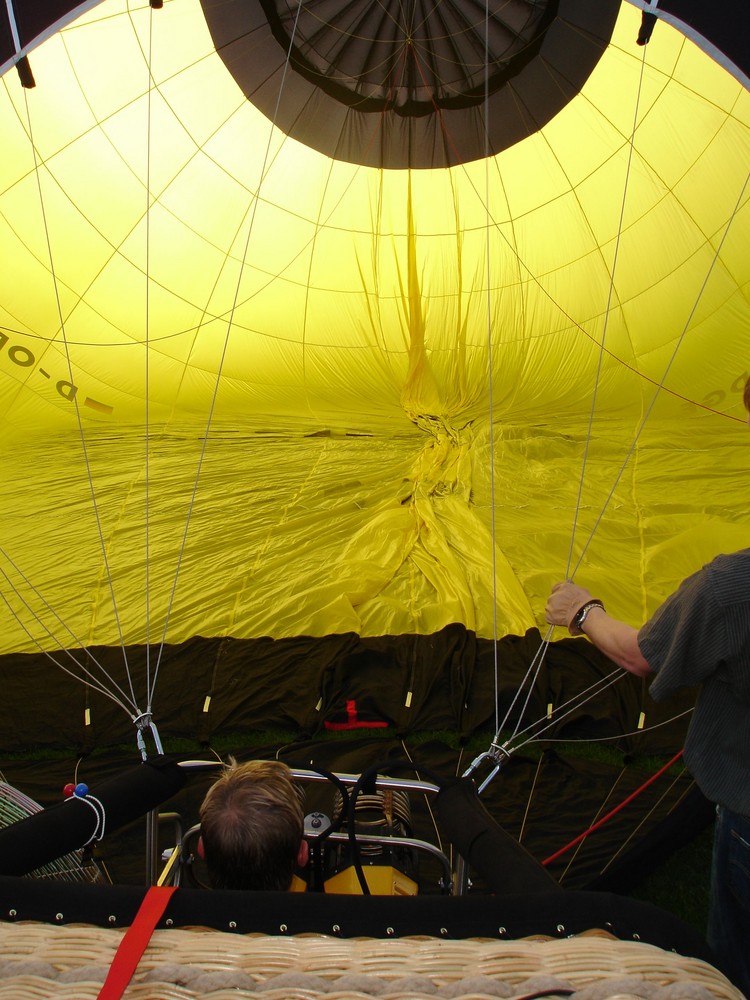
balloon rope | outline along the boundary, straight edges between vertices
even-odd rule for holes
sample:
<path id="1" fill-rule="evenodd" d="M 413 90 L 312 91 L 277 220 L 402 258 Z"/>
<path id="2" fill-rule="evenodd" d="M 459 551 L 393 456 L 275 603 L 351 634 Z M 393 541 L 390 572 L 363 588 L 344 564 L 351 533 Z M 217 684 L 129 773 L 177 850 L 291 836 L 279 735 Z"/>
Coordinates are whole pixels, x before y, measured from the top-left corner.
<path id="1" fill-rule="evenodd" d="M 576 328 L 583 336 L 594 342 L 594 336 L 572 315 L 559 303 L 542 283 L 539 278 L 519 254 L 516 246 L 512 245 L 509 239 L 491 214 L 488 202 L 485 198 L 484 204 L 487 217 L 496 231 L 499 238 L 503 240 L 524 273 L 541 294 L 553 305 L 571 326 Z M 744 423 L 744 419 L 723 413 L 704 403 L 691 399 L 659 383 L 654 379 L 636 368 L 598 342 L 600 349 L 614 360 L 623 368 L 634 373 L 640 380 L 659 386 L 659 390 L 699 408 L 730 420 Z M 441 110 L 433 100 L 433 108 L 440 122 L 443 136 L 447 144 L 454 152 L 464 174 L 466 182 L 478 199 L 482 202 L 482 195 L 477 187 L 474 179 L 462 162 L 456 146 L 444 121 Z M 428 83 L 421 71 L 421 65 L 415 57 L 415 64 L 426 87 Z"/>
<path id="2" fill-rule="evenodd" d="M 582 833 L 567 844 L 541 862 L 542 866 L 547 866 L 591 834 L 619 812 L 642 793 L 682 757 L 683 752 L 681 749 L 673 758 L 664 765 L 616 807 Z"/>
<path id="3" fill-rule="evenodd" d="M 492 339 L 492 311 L 490 269 L 490 226 L 497 228 L 490 212 L 489 189 L 489 39 L 489 3 L 485 0 L 484 107 L 484 143 L 485 189 L 482 197 L 472 177 L 468 174 L 445 123 L 442 111 L 433 98 L 433 107 L 446 142 L 457 153 L 456 159 L 466 174 L 469 184 L 485 208 L 485 216 L 488 223 L 485 230 L 486 240 L 485 250 L 487 291 L 486 300 L 487 316 L 489 436 L 491 545 L 493 612 L 493 666 L 495 713 L 495 744 L 499 743 L 500 734 L 528 679 L 529 687 L 526 699 L 528 703 L 547 646 L 537 654 L 516 694 L 503 722 L 499 722 L 499 658 L 496 537 L 495 492 L 493 360 Z M 416 66 L 425 85 L 429 89 L 416 50 L 412 50 Z M 508 242 L 503 233 L 498 229 L 502 238 Z M 524 265 L 525 270 L 530 274 L 530 270 Z M 536 665 L 536 673 L 531 674 Z"/>
<path id="4" fill-rule="evenodd" d="M 628 147 L 628 158 L 619 215 L 617 236 L 611 270 L 604 325 L 599 347 L 599 353 L 588 426 L 576 501 L 569 553 L 567 561 L 566 578 L 572 579 L 586 551 L 618 484 L 628 460 L 655 402 L 656 394 L 645 416 L 607 499 L 572 573 L 570 569 L 586 471 L 589 447 L 593 434 L 593 425 L 599 381 L 601 374 L 604 349 L 608 324 L 614 292 L 614 281 L 622 233 L 625 209 L 634 152 L 634 139 L 638 120 L 645 66 L 645 47 L 644 47 L 633 117 L 630 140 Z M 502 724 L 497 726 L 498 740 L 500 731 L 506 725 L 507 720 L 517 701 L 524 685 L 529 685 L 523 711 L 519 717 L 517 727 L 511 737 L 513 740 L 518 734 L 518 730 L 534 684 L 538 675 L 552 632 L 550 628 L 537 653 L 508 710 Z M 554 721 L 540 730 L 537 729 L 538 723 L 527 728 L 524 733 L 536 728 L 536 734 L 525 742 L 530 742 L 557 723 L 564 717 L 591 699 L 599 690 L 601 682 L 597 682 L 580 695 L 568 702 L 572 707 L 561 716 L 558 712 Z M 607 682 L 605 687 L 618 681 L 625 675 L 619 670 L 611 675 L 612 680 Z M 736 214 L 742 197 L 741 193 L 732 216 Z M 711 266 L 711 270 L 721 248 L 720 244 Z M 669 365 L 661 380 L 660 387 L 663 383 L 669 369 Z M 708 279 L 707 275 L 700 293 L 699 298 Z M 697 306 L 697 301 L 691 312 L 691 318 Z M 489 202 L 487 198 L 486 204 L 489 216 Z M 684 336 L 684 330 L 677 347 Z M 510 741 L 506 740 L 506 747 Z"/>
<path id="5" fill-rule="evenodd" d="M 145 223 L 145 252 L 146 256 L 145 273 L 145 346 L 144 369 L 145 386 L 144 401 L 145 412 L 144 497 L 145 510 L 144 525 L 145 566 L 145 629 L 146 685 L 147 701 L 150 709 L 151 700 L 150 693 L 151 655 L 150 630 L 150 455 L 150 308 L 151 211 L 151 170 L 152 110 L 153 76 L 151 71 L 153 54 L 153 8 L 149 5 L 149 24 L 147 68 L 148 76 L 146 144 L 146 175 L 145 194 L 146 200 Z"/>
<path id="6" fill-rule="evenodd" d="M 148 695 L 148 711 L 150 712 L 162 657 L 182 563 L 185 553 L 188 533 L 197 497 L 198 487 L 208 445 L 209 434 L 215 410 L 219 387 L 238 303 L 244 268 L 248 254 L 258 208 L 260 187 L 266 174 L 275 124 L 285 83 L 291 50 L 295 39 L 301 4 L 301 0 L 298 5 L 273 118 L 270 122 L 267 141 L 260 173 L 258 188 L 243 216 L 240 226 L 249 218 L 242 257 L 239 265 L 233 298 L 214 384 L 197 466 L 178 557 L 152 682 Z M 227 252 L 225 263 L 229 256 Z"/>
<path id="7" fill-rule="evenodd" d="M 691 707 L 664 720 L 647 726 L 639 727 L 633 730 L 615 735 L 586 738 L 575 738 L 575 744 L 595 743 L 605 743 L 639 736 L 647 732 L 652 732 L 658 729 L 671 724 L 689 715 L 695 710 Z M 572 742 L 561 738 L 535 738 L 526 742 L 557 744 L 564 744 Z"/>
<path id="8" fill-rule="evenodd" d="M 536 683 L 541 666 L 548 647 L 553 628 L 550 626 L 523 678 L 518 686 L 511 702 L 502 721 L 496 727 L 496 741 L 500 740 L 500 732 L 506 727 L 509 718 L 522 694 L 523 690 L 527 689 L 523 707 L 518 714 L 516 726 L 510 738 L 514 738 L 518 733 L 527 706 Z"/>
<path id="9" fill-rule="evenodd" d="M 544 749 L 539 757 L 530 789 L 527 797 L 523 815 L 517 839 L 519 844 L 523 843 L 523 839 L 525 832 L 526 824 L 530 810 L 532 801 L 537 785 L 545 755 Z"/>
<path id="10" fill-rule="evenodd" d="M 114 585 L 107 552 L 86 441 L 82 417 L 76 393 L 73 400 L 88 482 L 107 581 L 132 701 L 136 701 L 114 589 Z M 34 165 L 34 171 L 43 223 L 48 257 L 61 336 L 64 348 L 70 383 L 74 384 L 73 369 L 59 289 L 42 186 L 36 146 L 34 140 L 28 93 L 24 88 L 25 108 Z"/>
<path id="11" fill-rule="evenodd" d="M 600 870 L 599 874 L 603 874 L 614 864 L 617 859 L 637 835 L 647 821 L 651 818 L 680 780 L 683 774 L 677 774 L 653 803 L 646 813 L 625 838 L 618 848 Z M 685 790 L 677 798 L 676 806 L 682 801 L 694 783 L 692 781 Z M 668 815 L 673 810 L 674 806 L 666 810 Z"/>
<path id="12" fill-rule="evenodd" d="M 731 224 L 739 210 L 750 180 L 749 172 L 737 198 L 731 215 L 725 227 L 693 305 L 659 383 L 657 385 L 650 403 L 642 419 L 620 469 L 572 572 L 570 570 L 574 537 L 571 538 L 571 548 L 569 556 L 567 578 L 572 579 L 577 571 L 612 499 L 645 426 L 655 405 L 657 399 L 686 334 L 720 254 L 723 244 L 727 237 Z M 558 713 L 554 722 L 539 730 L 525 742 L 512 748 L 516 750 L 528 743 L 539 739 L 540 735 L 559 722 L 560 718 L 567 716 L 577 707 L 578 702 L 561 717 Z M 575 516 L 577 520 L 585 471 L 586 459 L 585 454 L 579 486 L 579 494 Z M 587 452 L 590 439 L 594 408 L 592 404 L 586 447 Z M 588 689 L 592 693 L 579 702 L 582 706 L 597 692 L 597 685 Z M 624 193 L 621 209 L 620 224 L 618 234 L 618 246 L 621 232 L 625 197 Z M 633 137 L 631 137 L 628 166 L 628 176 L 630 171 L 630 166 L 633 149 Z M 625 673 L 618 671 L 611 684 L 623 677 Z M 597 371 L 597 384 L 601 365 L 601 350 L 600 352 L 599 367 Z M 637 735 L 645 730 L 638 730 L 627 735 Z M 637 106 L 633 129 L 634 131 L 637 118 Z M 601 349 L 604 345 L 604 337 L 602 337 Z M 611 279 L 614 280 L 614 265 Z M 568 704 L 572 704 L 577 699 L 572 699 Z M 573 537 L 576 530 L 574 522 Z M 525 732 L 535 728 L 531 726 Z M 608 302 L 607 315 L 610 307 Z"/>
<path id="13" fill-rule="evenodd" d="M 633 157 L 633 139 L 637 122 L 644 74 L 644 53 L 641 64 L 623 193 L 620 209 L 616 249 L 611 270 L 604 331 L 599 344 L 599 357 L 584 457 L 582 466 L 567 566 L 569 571 L 585 474 L 587 456 L 596 404 L 596 392 L 601 372 L 606 330 L 614 289 L 614 275 L 622 230 L 627 192 Z M 510 739 L 518 735 L 524 714 L 534 688 L 554 630 L 549 628 L 523 680 L 519 686 L 502 722 L 499 722 L 499 674 L 497 624 L 494 626 L 494 660 L 496 744 L 501 740 L 501 734 L 525 687 L 525 701 Z M 488 271 L 488 331 L 490 366 L 490 446 L 492 535 L 493 553 L 493 593 L 495 622 L 497 618 L 497 602 L 495 568 L 495 548 L 494 443 L 492 413 L 491 320 L 489 270 Z M 485 131 L 485 183 L 484 202 L 487 221 L 495 225 L 490 209 L 488 167 L 489 163 L 488 130 L 486 126 Z M 511 247 L 518 262 L 546 297 L 554 300 L 519 256 L 515 248 Z M 570 711 L 589 700 L 600 689 L 597 683 L 589 689 L 592 693 L 580 700 L 581 696 L 571 700 L 574 704 Z M 555 303 L 565 317 L 584 334 L 590 336 L 579 324 Z M 451 142 L 440 111 L 436 107 L 447 141 Z M 618 670 L 607 684 L 619 681 L 624 674 Z M 482 199 L 470 175 L 466 173 L 468 183 Z M 500 236 L 510 246 L 508 239 L 499 227 L 495 226 Z M 489 269 L 489 224 L 487 230 L 488 249 L 487 254 Z M 556 720 L 549 726 L 558 724 L 560 715 L 556 713 Z M 538 722 L 529 728 L 536 729 Z"/>
<path id="14" fill-rule="evenodd" d="M 597 822 L 618 788 L 626 771 L 625 765 L 623 766 L 614 779 L 609 790 L 596 811 L 593 822 Z M 557 878 L 558 883 L 561 884 L 575 862 L 578 856 L 585 844 L 585 836 L 576 844 L 576 848 L 568 859 L 566 866 Z"/>
<path id="15" fill-rule="evenodd" d="M 580 565 L 619 483 L 653 409 L 662 388 L 686 335 L 722 249 L 732 223 L 741 205 L 750 180 L 750 171 L 746 177 L 731 214 L 716 248 L 695 300 L 660 380 L 657 386 L 617 475 L 578 559 L 573 575 Z"/>
<path id="16" fill-rule="evenodd" d="M 554 711 L 554 718 L 543 725 L 546 717 L 541 718 L 520 731 L 516 731 L 507 743 L 517 737 L 522 737 L 528 733 L 533 733 L 529 738 L 507 749 L 516 752 L 528 744 L 536 741 L 540 735 L 557 726 L 564 719 L 625 676 L 625 672 L 621 668 L 617 669 L 602 677 L 566 701 Z"/>
<path id="17" fill-rule="evenodd" d="M 438 848 L 443 851 L 443 845 L 439 827 L 434 810 L 430 801 L 430 797 L 426 792 L 422 792 L 425 807 L 431 819 L 433 826 Z M 408 749 L 403 736 L 400 740 L 403 750 L 410 763 L 414 764 L 414 769 L 417 780 L 421 781 L 419 770 L 411 754 Z"/>
<path id="18" fill-rule="evenodd" d="M 64 672 L 109 698 L 133 718 L 138 712 L 135 702 L 130 705 L 126 704 L 129 700 L 128 696 L 93 655 L 84 650 L 115 690 L 119 692 L 122 698 L 118 698 L 111 689 L 106 687 L 96 675 L 87 667 L 78 660 L 72 650 L 59 640 L 49 627 L 44 624 L 38 614 L 34 612 L 20 591 L 12 582 L 3 568 L 0 572 L 32 617 L 57 644 L 61 652 L 76 664 L 79 670 L 88 680 L 75 672 L 55 658 L 53 654 L 46 650 L 22 620 L 17 610 L 12 606 L 4 592 L 0 594 L 10 613 L 30 640 L 42 653 Z M 24 581 L 40 598 L 46 607 L 79 646 L 83 645 L 41 596 L 38 591 L 18 569 L 3 550 L 0 550 L 21 576 Z"/>
<path id="19" fill-rule="evenodd" d="M 568 563 L 567 578 L 573 579 L 585 555 L 609 505 L 651 413 L 680 347 L 683 341 L 717 260 L 731 224 L 738 212 L 750 179 L 750 172 L 746 178 L 699 290 L 695 301 L 659 383 L 648 406 L 609 493 L 575 565 L 571 573 L 570 568 L 574 538 L 585 472 L 586 456 L 591 435 L 596 393 L 596 385 L 591 411 L 586 446 L 579 485 L 579 491 Z M 637 100 L 629 152 L 628 169 L 622 203 L 617 242 L 618 248 L 621 233 L 624 207 L 633 149 L 633 142 L 638 110 Z M 534 739 L 551 727 L 552 723 L 535 734 L 528 742 Z M 611 282 L 607 313 L 608 318 L 610 308 L 612 287 Z M 601 351 L 597 372 L 597 385 L 601 366 Z M 591 695 L 581 702 L 581 705 L 590 700 Z M 638 101 L 640 100 L 641 84 L 639 83 Z M 612 283 L 614 279 L 614 264 L 613 262 Z M 604 335 L 602 341 L 602 349 L 604 344 Z"/>
<path id="20" fill-rule="evenodd" d="M 588 421 L 588 425 L 582 460 L 569 549 L 566 566 L 566 579 L 572 579 L 574 574 L 570 573 L 578 521 L 581 505 L 590 444 L 593 436 L 593 425 L 604 354 L 604 350 L 614 290 L 614 282 L 618 259 L 634 151 L 635 134 L 637 127 L 643 84 L 647 46 L 644 45 L 640 66 L 640 71 L 630 136 L 628 144 L 628 154 L 619 215 L 616 239 L 610 274 L 603 329 L 600 342 Z M 581 564 L 579 559 L 576 568 Z"/>
<path id="21" fill-rule="evenodd" d="M 492 589 L 493 601 L 493 656 L 495 723 L 496 732 L 500 730 L 499 715 L 499 707 L 498 602 L 495 501 L 494 408 L 492 314 L 490 225 L 485 225 L 486 320 L 488 371 L 489 443 L 490 469 L 490 520 Z M 489 207 L 489 113 L 489 2 L 485 0 L 484 73 L 484 148 L 485 206 Z"/>

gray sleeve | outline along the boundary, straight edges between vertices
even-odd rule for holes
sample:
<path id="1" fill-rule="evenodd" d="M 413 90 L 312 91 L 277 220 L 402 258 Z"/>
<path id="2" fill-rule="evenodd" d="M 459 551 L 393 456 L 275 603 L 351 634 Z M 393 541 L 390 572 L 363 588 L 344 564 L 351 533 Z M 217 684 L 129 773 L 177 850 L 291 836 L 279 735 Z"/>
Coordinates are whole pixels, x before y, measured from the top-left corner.
<path id="1" fill-rule="evenodd" d="M 669 696 L 680 688 L 696 686 L 714 672 L 724 653 L 726 645 L 725 625 L 721 611 L 714 596 L 708 570 L 705 568 L 684 581 L 675 593 L 666 600 L 638 633 L 638 643 L 642 654 L 657 675 L 650 688 L 650 694 L 657 701 Z"/>

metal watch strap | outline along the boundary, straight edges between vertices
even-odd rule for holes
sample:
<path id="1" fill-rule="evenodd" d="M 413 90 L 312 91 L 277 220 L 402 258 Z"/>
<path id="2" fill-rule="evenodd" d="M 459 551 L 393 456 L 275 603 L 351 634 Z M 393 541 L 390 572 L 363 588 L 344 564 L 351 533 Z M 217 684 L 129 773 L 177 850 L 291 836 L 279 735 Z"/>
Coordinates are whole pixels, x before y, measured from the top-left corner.
<path id="1" fill-rule="evenodd" d="M 598 607 L 605 611 L 603 602 L 598 599 L 592 599 L 584 604 L 577 612 L 572 621 L 569 630 L 572 635 L 577 635 L 583 632 L 583 625 L 591 609 Z"/>

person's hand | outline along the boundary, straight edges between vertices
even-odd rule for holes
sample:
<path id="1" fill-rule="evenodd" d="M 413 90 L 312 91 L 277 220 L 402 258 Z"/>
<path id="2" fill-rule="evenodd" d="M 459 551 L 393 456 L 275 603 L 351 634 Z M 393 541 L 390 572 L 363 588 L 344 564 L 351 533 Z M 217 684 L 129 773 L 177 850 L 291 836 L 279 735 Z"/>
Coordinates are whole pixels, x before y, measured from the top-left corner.
<path id="1" fill-rule="evenodd" d="M 546 621 L 551 624 L 565 626 L 569 628 L 577 612 L 587 603 L 593 599 L 591 593 L 586 589 L 569 582 L 560 582 L 553 587 L 547 602 L 545 612 Z"/>

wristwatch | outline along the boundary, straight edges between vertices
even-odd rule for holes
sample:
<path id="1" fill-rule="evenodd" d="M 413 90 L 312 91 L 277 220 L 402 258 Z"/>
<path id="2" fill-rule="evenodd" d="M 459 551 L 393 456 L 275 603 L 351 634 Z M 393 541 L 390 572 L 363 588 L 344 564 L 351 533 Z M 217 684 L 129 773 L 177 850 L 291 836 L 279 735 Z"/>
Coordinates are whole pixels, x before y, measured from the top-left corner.
<path id="1" fill-rule="evenodd" d="M 603 602 L 598 599 L 592 599 L 584 604 L 576 613 L 570 623 L 569 628 L 570 635 L 579 635 L 583 633 L 583 625 L 589 613 L 593 608 L 598 607 L 605 611 Z"/>

